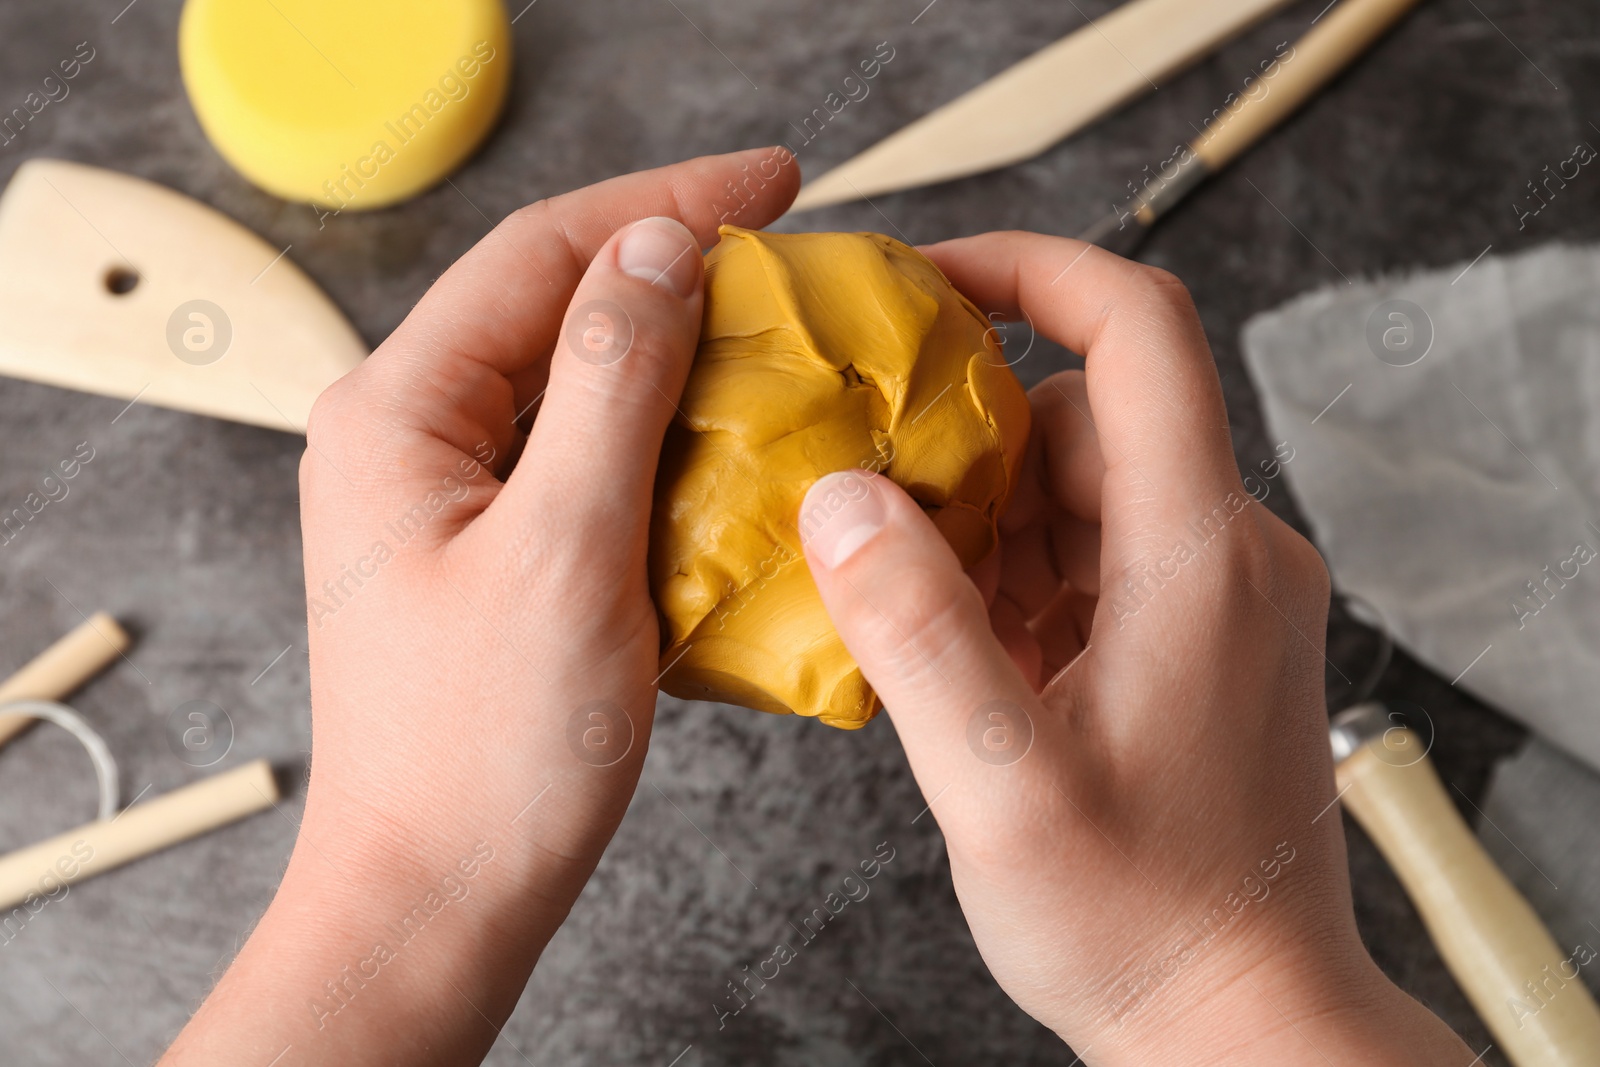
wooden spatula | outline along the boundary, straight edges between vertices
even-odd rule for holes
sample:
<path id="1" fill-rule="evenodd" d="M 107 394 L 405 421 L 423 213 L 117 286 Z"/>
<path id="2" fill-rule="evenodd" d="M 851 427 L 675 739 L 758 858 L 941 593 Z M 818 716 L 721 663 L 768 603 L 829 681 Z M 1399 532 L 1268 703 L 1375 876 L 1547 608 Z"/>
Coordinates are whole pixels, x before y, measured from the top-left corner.
<path id="1" fill-rule="evenodd" d="M 1160 81 L 1191 64 L 1289 1 L 1285 0 L 1131 0 L 1105 16 L 1050 45 L 802 187 L 791 211 L 801 211 L 974 174 L 1028 159 L 1135 98 L 1156 89 Z"/>
<path id="2" fill-rule="evenodd" d="M 327 386 L 360 363 L 368 350 L 360 337 L 326 295 L 280 251 L 222 214 L 162 186 L 107 170 L 62 161 L 35 159 L 21 165 L 0 200 L 0 374 L 294 432 L 303 432 L 314 399 Z"/>

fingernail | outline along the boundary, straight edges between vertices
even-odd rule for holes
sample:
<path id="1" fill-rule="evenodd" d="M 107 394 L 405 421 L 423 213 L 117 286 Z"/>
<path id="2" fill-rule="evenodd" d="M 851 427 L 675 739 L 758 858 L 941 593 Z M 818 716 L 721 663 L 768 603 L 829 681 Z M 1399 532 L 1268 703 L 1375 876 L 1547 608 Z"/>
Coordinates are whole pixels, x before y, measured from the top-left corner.
<path id="1" fill-rule="evenodd" d="M 872 483 L 875 476 L 862 469 L 829 474 L 818 480 L 808 491 L 801 508 L 800 531 L 802 541 L 811 556 L 829 569 L 836 569 L 874 538 L 887 524 L 887 509 Z"/>
<path id="2" fill-rule="evenodd" d="M 617 265 L 626 273 L 667 289 L 681 298 L 687 298 L 695 291 L 704 269 L 693 234 L 679 220 L 663 217 L 650 217 L 635 223 L 624 236 L 617 250 Z"/>

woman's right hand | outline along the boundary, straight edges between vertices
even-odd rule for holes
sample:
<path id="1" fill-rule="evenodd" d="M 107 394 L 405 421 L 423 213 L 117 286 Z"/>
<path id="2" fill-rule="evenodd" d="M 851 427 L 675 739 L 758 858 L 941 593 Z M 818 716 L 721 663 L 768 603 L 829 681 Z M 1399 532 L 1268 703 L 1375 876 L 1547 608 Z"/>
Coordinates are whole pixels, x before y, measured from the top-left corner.
<path id="1" fill-rule="evenodd" d="M 1473 1056 L 1445 1025 L 1383 978 L 1363 948 L 1354 923 L 1322 689 L 1329 579 L 1317 550 L 1248 495 L 1235 465 L 1220 386 L 1199 318 L 1176 279 L 1076 241 L 1025 234 L 987 234 L 923 250 L 986 312 L 1029 317 L 1039 332 L 1086 356 L 1086 371 L 1058 374 L 1031 391 L 1035 431 L 1019 486 L 1003 520 L 1001 550 L 968 576 L 923 511 L 888 478 L 846 471 L 817 482 L 803 513 L 830 512 L 806 540 L 807 560 L 839 633 L 884 702 L 947 844 L 955 887 L 983 957 L 1009 995 L 1094 1064 L 1467 1064 Z"/>

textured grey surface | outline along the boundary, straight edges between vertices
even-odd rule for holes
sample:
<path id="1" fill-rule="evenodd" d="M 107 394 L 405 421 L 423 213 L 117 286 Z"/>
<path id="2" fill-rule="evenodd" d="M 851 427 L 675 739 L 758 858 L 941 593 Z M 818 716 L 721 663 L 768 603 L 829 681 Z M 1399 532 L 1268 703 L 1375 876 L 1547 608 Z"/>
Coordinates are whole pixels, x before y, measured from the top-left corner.
<path id="1" fill-rule="evenodd" d="M 1488 794 L 1483 800 L 1478 835 L 1484 846 L 1545 921 L 1565 957 L 1576 960 L 1590 989 L 1600 990 L 1600 958 L 1600 910 L 1600 827 L 1593 815 L 1600 810 L 1600 780 L 1583 764 L 1538 738 L 1533 738 L 1517 755 L 1496 767 Z"/>
<path id="2" fill-rule="evenodd" d="M 733 709 L 664 704 L 642 787 L 596 878 L 557 938 L 489 1062 L 667 1064 L 692 1044 L 678 1064 L 910 1064 L 995 1061 L 1067 1065 L 1073 1056 L 993 988 L 954 903 L 940 841 L 917 795 L 887 719 L 856 735 Z M 275 201 L 236 177 L 205 143 L 181 91 L 174 55 L 178 0 L 0 4 L 0 110 L 19 103 L 53 64 L 87 39 L 98 53 L 72 90 L 0 153 L 0 180 L 28 156 L 51 155 L 118 168 L 171 185 L 234 216 L 292 254 L 335 297 L 371 342 L 382 340 L 441 270 L 507 212 L 528 201 L 628 170 L 781 138 L 883 40 L 896 51 L 866 99 L 851 105 L 799 154 L 807 169 L 835 163 L 1111 5 L 892 0 L 842 4 L 539 0 L 516 23 L 518 66 L 513 102 L 499 133 L 455 181 L 398 210 L 318 221 L 310 208 Z M 1600 235 L 1599 177 L 1587 171 L 1521 231 L 1513 205 L 1542 167 L 1566 159 L 1600 109 L 1600 10 L 1551 0 L 1439 0 L 1426 4 L 1346 78 L 1161 227 L 1144 254 L 1189 282 L 1217 351 L 1242 466 L 1272 454 L 1237 353 L 1237 329 L 1249 315 L 1323 282 L 1393 269 Z M 99 606 L 138 628 L 137 648 L 74 702 L 109 738 L 126 771 L 125 796 L 171 789 L 203 774 L 173 756 L 162 723 L 178 704 L 206 698 L 229 710 L 238 736 L 224 767 L 261 755 L 293 765 L 310 747 L 293 437 L 137 406 L 113 423 L 123 403 L 0 380 L 0 501 L 8 508 L 82 440 L 97 452 L 70 492 L 0 551 L 0 668 L 17 664 Z M 149 1062 L 185 1021 L 268 901 L 290 849 L 300 796 L 267 814 L 72 890 L 0 948 L 0 1062 L 22 1066 Z M 1280 41 L 1298 36 L 1326 2 L 1300 3 L 1094 131 L 1007 172 L 815 214 L 806 229 L 879 229 L 917 241 L 1006 227 L 1075 234 L 1203 120 Z M 1397 883 L 1358 831 L 1350 832 L 1357 915 L 1380 965 L 1481 1049 L 1490 1041 L 1435 956 Z M 14 847 L 90 817 L 94 793 L 85 759 L 62 734 L 38 729 L 0 754 L 0 847 Z M 1442 726 L 1434 753 L 1444 778 L 1479 800 L 1493 761 L 1517 748 L 1522 731 L 1400 656 L 1381 691 L 1425 705 Z M 721 1033 L 711 1004 L 727 982 L 884 840 L 899 850 L 884 877 Z M 1332 658 L 1359 666 L 1371 652 L 1368 633 L 1336 616 Z M 1043 345 L 1021 367 L 1035 377 L 1065 357 Z M 688 823 L 690 818 L 750 879 L 749 883 Z M 1296 518 L 1279 491 L 1267 503 Z"/>

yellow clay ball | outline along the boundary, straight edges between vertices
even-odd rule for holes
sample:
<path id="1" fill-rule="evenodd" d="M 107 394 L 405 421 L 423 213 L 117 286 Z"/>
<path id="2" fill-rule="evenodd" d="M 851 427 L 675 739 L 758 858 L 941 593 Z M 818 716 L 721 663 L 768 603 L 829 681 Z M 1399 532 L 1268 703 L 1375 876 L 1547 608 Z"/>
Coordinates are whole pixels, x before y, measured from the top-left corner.
<path id="1" fill-rule="evenodd" d="M 801 552 L 800 507 L 807 489 L 824 474 L 857 468 L 887 475 L 919 502 L 968 568 L 983 559 L 997 544 L 996 522 L 1018 479 L 1030 427 L 1026 394 L 1004 360 L 989 322 L 924 256 L 900 242 L 878 234 L 770 234 L 727 226 L 706 259 L 706 303 L 701 340 L 675 423 L 669 429 L 656 482 L 648 575 L 663 625 L 662 688 L 672 695 L 817 717 L 836 728 L 860 728 L 878 711 L 878 700 L 834 630 Z"/>
<path id="2" fill-rule="evenodd" d="M 512 67 L 509 24 L 501 0 L 187 0 L 180 22 L 179 51 L 184 83 L 201 126 L 222 156 L 248 179 L 276 196 L 339 210 L 377 208 L 409 198 L 434 185 L 463 162 L 488 133 L 504 104 Z"/>

